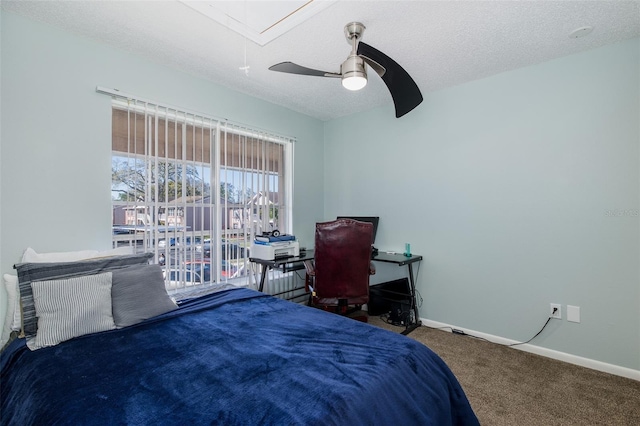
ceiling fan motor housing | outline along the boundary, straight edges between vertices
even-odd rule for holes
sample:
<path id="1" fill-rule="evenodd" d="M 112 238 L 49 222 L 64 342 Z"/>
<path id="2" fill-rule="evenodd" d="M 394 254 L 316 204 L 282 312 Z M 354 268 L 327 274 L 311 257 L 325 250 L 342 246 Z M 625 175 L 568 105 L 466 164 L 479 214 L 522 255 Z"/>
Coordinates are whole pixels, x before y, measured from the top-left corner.
<path id="1" fill-rule="evenodd" d="M 360 90 L 367 84 L 367 77 L 364 60 L 359 56 L 352 54 L 341 64 L 342 83 L 345 88 L 349 90 Z"/>

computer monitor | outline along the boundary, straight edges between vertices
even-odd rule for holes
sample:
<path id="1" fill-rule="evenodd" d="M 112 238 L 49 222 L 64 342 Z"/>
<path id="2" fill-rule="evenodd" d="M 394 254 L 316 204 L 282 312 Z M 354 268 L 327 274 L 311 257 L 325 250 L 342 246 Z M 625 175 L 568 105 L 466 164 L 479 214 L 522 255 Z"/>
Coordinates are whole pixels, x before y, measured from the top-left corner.
<path id="1" fill-rule="evenodd" d="M 369 222 L 373 224 L 373 229 L 372 246 L 375 242 L 378 225 L 379 219 L 379 217 L 369 216 L 337 216 L 337 219 L 351 219 L 364 222 Z"/>

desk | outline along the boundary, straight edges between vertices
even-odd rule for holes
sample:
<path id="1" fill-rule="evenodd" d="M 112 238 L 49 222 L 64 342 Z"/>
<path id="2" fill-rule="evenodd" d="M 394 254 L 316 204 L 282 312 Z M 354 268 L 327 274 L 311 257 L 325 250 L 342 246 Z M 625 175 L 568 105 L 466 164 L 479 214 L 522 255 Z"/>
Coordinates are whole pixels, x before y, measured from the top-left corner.
<path id="1" fill-rule="evenodd" d="M 407 266 L 410 289 L 410 309 L 413 313 L 410 323 L 405 326 L 405 330 L 401 333 L 405 335 L 421 325 L 420 317 L 416 300 L 416 293 L 415 280 L 413 268 L 414 263 L 422 261 L 423 257 L 420 255 L 405 256 L 404 254 L 392 254 L 383 252 L 379 252 L 371 258 L 374 261 L 397 264 L 400 267 Z"/>
<path id="2" fill-rule="evenodd" d="M 301 251 L 299 256 L 270 260 L 255 258 L 249 258 L 250 262 L 256 263 L 262 265 L 262 268 L 260 282 L 258 290 L 262 292 L 264 288 L 264 285 L 268 269 L 280 269 L 284 273 L 298 270 L 305 269 L 304 261 L 309 260 L 313 260 L 314 256 L 314 250 L 307 250 L 305 251 Z M 289 291 L 296 290 L 294 289 Z"/>
<path id="3" fill-rule="evenodd" d="M 372 256 L 372 261 L 396 264 L 401 267 L 407 265 L 410 285 L 410 308 L 413 312 L 413 317 L 411 322 L 402 333 L 406 335 L 422 324 L 421 323 L 416 300 L 416 292 L 414 272 L 412 266 L 414 263 L 422 261 L 423 257 L 420 255 L 412 255 L 408 257 L 401 254 L 392 254 L 383 252 L 379 252 Z M 260 277 L 259 291 L 263 292 L 266 275 L 269 269 L 280 269 L 283 273 L 304 269 L 304 261 L 314 259 L 314 250 L 306 250 L 296 257 L 291 257 L 273 260 L 269 260 L 254 258 L 248 259 L 252 262 L 262 265 L 261 278 Z M 290 291 L 297 290 L 302 288 L 287 290 Z"/>

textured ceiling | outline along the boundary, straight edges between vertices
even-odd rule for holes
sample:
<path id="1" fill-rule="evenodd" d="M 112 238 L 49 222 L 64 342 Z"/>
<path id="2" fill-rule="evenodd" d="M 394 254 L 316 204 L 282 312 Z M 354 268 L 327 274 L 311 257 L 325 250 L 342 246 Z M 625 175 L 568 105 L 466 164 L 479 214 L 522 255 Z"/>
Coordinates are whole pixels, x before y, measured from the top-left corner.
<path id="1" fill-rule="evenodd" d="M 362 40 L 393 58 L 411 74 L 426 98 L 433 91 L 627 39 L 640 36 L 640 1 L 374 1 L 336 1 L 263 46 L 252 41 L 179 1 L 1 1 L 2 8 L 118 47 L 166 65 L 322 120 L 327 120 L 391 103 L 391 98 L 383 82 L 371 71 L 367 87 L 359 92 L 350 92 L 342 88 L 338 79 L 292 75 L 269 71 L 268 67 L 281 61 L 290 61 L 312 68 L 339 72 L 339 67 L 350 51 L 342 30 L 349 21 L 360 21 L 367 27 Z M 571 32 L 583 26 L 593 26 L 592 34 L 581 38 L 568 37 Z M 245 8 L 269 6 L 269 1 L 245 1 Z"/>

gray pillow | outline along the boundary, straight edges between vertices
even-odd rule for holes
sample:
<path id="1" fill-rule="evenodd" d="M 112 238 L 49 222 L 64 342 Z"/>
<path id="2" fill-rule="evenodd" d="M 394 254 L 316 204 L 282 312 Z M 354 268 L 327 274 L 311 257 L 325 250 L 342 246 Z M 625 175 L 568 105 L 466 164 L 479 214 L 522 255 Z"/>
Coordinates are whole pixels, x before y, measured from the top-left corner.
<path id="1" fill-rule="evenodd" d="M 112 284 L 112 300 L 114 321 L 117 327 L 124 327 L 136 324 L 146 319 L 177 309 L 177 306 L 167 293 L 161 267 L 155 263 L 151 265 L 137 265 L 113 271 Z"/>
<path id="2" fill-rule="evenodd" d="M 14 266 L 17 270 L 19 285 L 20 298 L 23 316 L 23 333 L 25 337 L 35 337 L 38 328 L 36 313 L 31 286 L 32 282 L 47 280 L 55 280 L 75 277 L 83 275 L 92 275 L 111 271 L 137 264 L 147 264 L 154 255 L 153 253 L 141 253 L 143 254 L 116 256 L 89 259 L 72 262 L 46 263 L 21 263 Z"/>
<path id="3" fill-rule="evenodd" d="M 36 336 L 27 338 L 27 346 L 33 350 L 56 345 L 61 342 L 87 334 L 116 329 L 112 315 L 111 288 L 112 274 L 108 272 L 100 274 L 89 275 L 59 280 L 45 280 L 32 283 L 33 298 L 38 319 L 38 328 Z"/>

